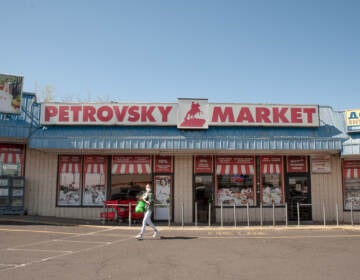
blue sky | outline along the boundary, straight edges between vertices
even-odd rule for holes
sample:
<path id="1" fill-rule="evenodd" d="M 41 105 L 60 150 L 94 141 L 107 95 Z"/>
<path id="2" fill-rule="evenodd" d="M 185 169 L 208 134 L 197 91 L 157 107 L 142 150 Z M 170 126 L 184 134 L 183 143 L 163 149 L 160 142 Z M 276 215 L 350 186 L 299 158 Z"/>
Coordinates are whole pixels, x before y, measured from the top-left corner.
<path id="1" fill-rule="evenodd" d="M 206 98 L 211 102 L 310 104 L 330 105 L 337 110 L 360 108 L 360 102 L 357 97 L 360 93 L 360 0 L 267 0 L 231 1 L 227 0 L 131 1 L 70 1 L 18 0 L 0 2 L 1 16 L 0 73 L 4 73 L 24 76 L 24 90 L 34 92 L 36 83 L 40 89 L 50 84 L 55 100 L 104 100 L 144 102 L 176 102 L 178 98 Z"/>

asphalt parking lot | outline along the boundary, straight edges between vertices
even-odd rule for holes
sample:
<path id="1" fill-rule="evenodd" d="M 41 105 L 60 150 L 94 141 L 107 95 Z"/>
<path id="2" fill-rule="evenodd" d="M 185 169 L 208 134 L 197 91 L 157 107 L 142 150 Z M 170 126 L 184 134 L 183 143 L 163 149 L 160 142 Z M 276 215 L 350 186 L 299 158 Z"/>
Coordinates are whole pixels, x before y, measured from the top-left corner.
<path id="1" fill-rule="evenodd" d="M 300 229 L 296 227 L 237 228 L 179 227 L 160 227 L 162 237 L 153 239 L 149 228 L 143 241 L 137 241 L 134 237 L 140 227 L 127 227 L 75 224 L 59 224 L 13 221 L 0 218 L 0 279 L 128 279 L 285 279 L 347 279 L 351 280 L 360 279 L 359 253 L 360 249 L 360 227 L 304 227 Z"/>

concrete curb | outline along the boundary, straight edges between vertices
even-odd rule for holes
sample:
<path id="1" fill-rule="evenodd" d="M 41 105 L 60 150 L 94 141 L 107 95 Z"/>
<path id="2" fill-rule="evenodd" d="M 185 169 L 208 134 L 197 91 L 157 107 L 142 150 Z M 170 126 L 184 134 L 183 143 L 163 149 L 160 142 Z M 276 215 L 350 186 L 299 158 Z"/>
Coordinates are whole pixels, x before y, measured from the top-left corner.
<path id="1" fill-rule="evenodd" d="M 340 226 L 332 225 L 325 226 L 323 225 L 290 225 L 286 226 L 284 225 L 274 226 L 270 225 L 258 226 L 236 226 L 238 227 L 230 226 L 199 226 L 187 225 L 183 226 L 175 225 L 170 226 L 158 224 L 157 227 L 160 231 L 164 230 L 169 231 L 284 231 L 289 230 L 293 231 L 310 230 L 347 230 L 360 231 L 360 225 L 338 225 Z M 0 223 L 19 223 L 43 225 L 66 226 L 79 226 L 88 227 L 111 228 L 118 230 L 124 230 L 128 231 L 133 230 L 138 230 L 141 226 L 140 224 L 134 225 L 130 227 L 126 225 L 112 225 L 108 224 L 102 225 L 100 220 L 91 220 L 71 219 L 54 217 L 32 216 L 0 216 Z"/>

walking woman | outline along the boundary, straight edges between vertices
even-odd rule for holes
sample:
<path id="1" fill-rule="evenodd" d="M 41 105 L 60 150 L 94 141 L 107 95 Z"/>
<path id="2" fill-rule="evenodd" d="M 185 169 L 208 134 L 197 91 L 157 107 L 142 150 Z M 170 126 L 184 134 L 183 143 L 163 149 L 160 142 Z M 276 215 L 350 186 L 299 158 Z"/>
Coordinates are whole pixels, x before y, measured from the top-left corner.
<path id="1" fill-rule="evenodd" d="M 147 223 L 154 231 L 152 237 L 156 238 L 159 234 L 159 232 L 151 220 L 151 215 L 153 211 L 154 205 L 154 197 L 152 191 L 152 187 L 150 183 L 146 185 L 146 191 L 142 198 L 141 198 L 145 203 L 145 211 L 144 218 L 143 218 L 141 231 L 136 237 L 136 239 L 141 240 L 143 239 L 143 235 L 145 231 Z"/>

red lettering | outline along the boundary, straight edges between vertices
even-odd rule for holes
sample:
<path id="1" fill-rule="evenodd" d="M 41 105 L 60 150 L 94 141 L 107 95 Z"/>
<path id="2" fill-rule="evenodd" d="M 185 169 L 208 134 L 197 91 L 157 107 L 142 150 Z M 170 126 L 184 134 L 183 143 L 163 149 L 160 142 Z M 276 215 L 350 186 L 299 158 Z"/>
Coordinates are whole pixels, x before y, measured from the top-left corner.
<path id="1" fill-rule="evenodd" d="M 162 122 L 167 122 L 168 120 L 168 115 L 172 109 L 174 107 L 170 106 L 166 106 L 164 109 L 164 106 L 158 106 L 158 108 L 162 116 Z"/>
<path id="2" fill-rule="evenodd" d="M 139 106 L 131 106 L 129 109 L 129 116 L 128 121 L 131 122 L 136 122 L 140 119 L 140 115 L 138 111 L 139 111 Z"/>
<path id="3" fill-rule="evenodd" d="M 273 122 L 276 123 L 280 123 L 278 122 L 285 123 L 289 123 L 289 121 L 285 115 L 288 110 L 288 108 L 273 108 Z"/>
<path id="4" fill-rule="evenodd" d="M 312 123 L 313 121 L 313 114 L 317 113 L 316 112 L 316 109 L 314 108 L 304 108 L 303 111 L 304 113 L 307 117 L 307 121 L 308 123 Z"/>
<path id="5" fill-rule="evenodd" d="M 256 110 L 256 122 L 260 123 L 262 122 L 267 123 L 271 123 L 270 119 L 269 118 L 270 112 L 269 108 L 263 107 L 257 107 Z"/>
<path id="6" fill-rule="evenodd" d="M 113 112 L 111 107 L 107 106 L 102 106 L 98 109 L 97 114 L 97 116 L 99 120 L 103 122 L 107 122 L 111 120 L 113 117 Z"/>
<path id="7" fill-rule="evenodd" d="M 148 106 L 150 107 L 145 106 L 141 106 L 141 121 L 146 123 L 147 119 L 151 122 L 155 122 L 156 121 L 152 114 L 155 108 L 155 106 Z"/>
<path id="8" fill-rule="evenodd" d="M 127 111 L 128 110 L 128 106 L 122 106 L 122 108 L 120 112 L 119 106 L 113 106 L 114 112 L 115 110 L 116 117 L 119 122 L 123 122 Z"/>
<path id="9" fill-rule="evenodd" d="M 73 120 L 74 122 L 78 122 L 79 120 L 79 113 L 82 109 L 81 106 L 71 106 L 70 109 L 73 113 Z"/>
<path id="10" fill-rule="evenodd" d="M 304 122 L 302 120 L 302 112 L 301 108 L 291 108 L 291 119 L 292 123 L 300 123 Z"/>
<path id="11" fill-rule="evenodd" d="M 236 121 L 237 122 L 241 123 L 244 122 L 253 123 L 254 121 L 253 117 L 249 108 L 247 107 L 242 107 L 239 112 L 238 117 Z"/>
<path id="12" fill-rule="evenodd" d="M 83 109 L 84 113 L 83 114 L 83 121 L 86 122 L 96 122 L 96 120 L 94 116 L 96 114 L 96 110 L 95 107 L 91 106 L 84 106 Z"/>
<path id="13" fill-rule="evenodd" d="M 69 120 L 69 106 L 59 106 L 59 121 L 62 122 L 68 122 Z"/>
<path id="14" fill-rule="evenodd" d="M 219 122 L 219 118 L 220 118 L 220 122 L 226 122 L 228 119 L 228 122 L 234 122 L 234 116 L 232 107 L 225 107 L 224 112 L 222 112 L 222 108 L 220 107 L 214 107 L 213 112 L 212 122 Z"/>
<path id="15" fill-rule="evenodd" d="M 51 106 L 49 105 L 45 107 L 45 120 L 46 122 L 50 121 L 50 118 L 55 117 L 57 115 L 58 111 L 56 106 Z"/>

